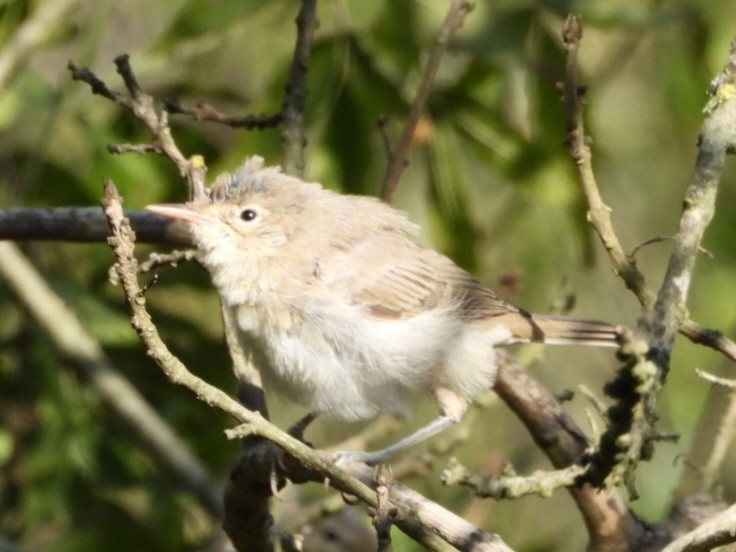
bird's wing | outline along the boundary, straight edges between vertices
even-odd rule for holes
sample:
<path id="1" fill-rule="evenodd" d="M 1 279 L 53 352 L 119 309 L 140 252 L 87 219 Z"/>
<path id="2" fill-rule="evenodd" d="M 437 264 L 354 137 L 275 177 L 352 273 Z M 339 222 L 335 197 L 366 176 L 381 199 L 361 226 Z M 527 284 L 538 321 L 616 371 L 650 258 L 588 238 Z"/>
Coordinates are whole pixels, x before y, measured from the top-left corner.
<path id="1" fill-rule="evenodd" d="M 344 251 L 337 251 L 324 260 L 324 266 L 319 267 L 319 278 L 333 290 L 347 298 L 351 303 L 364 306 L 375 316 L 387 318 L 407 318 L 436 307 L 458 305 L 462 316 L 468 319 L 480 319 L 512 313 L 521 313 L 519 309 L 505 302 L 446 257 L 432 250 L 418 245 L 400 235 L 391 233 L 379 233 L 367 237 Z"/>

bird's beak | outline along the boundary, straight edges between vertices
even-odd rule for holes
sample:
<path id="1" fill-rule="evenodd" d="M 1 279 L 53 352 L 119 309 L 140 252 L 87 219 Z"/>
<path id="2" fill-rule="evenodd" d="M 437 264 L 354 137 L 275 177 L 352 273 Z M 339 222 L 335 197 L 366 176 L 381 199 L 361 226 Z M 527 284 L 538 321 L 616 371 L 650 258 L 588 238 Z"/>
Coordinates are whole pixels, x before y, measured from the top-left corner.
<path id="1" fill-rule="evenodd" d="M 212 217 L 202 214 L 184 204 L 153 204 L 145 207 L 145 209 L 154 213 L 173 219 L 193 223 L 208 223 L 217 222 Z"/>

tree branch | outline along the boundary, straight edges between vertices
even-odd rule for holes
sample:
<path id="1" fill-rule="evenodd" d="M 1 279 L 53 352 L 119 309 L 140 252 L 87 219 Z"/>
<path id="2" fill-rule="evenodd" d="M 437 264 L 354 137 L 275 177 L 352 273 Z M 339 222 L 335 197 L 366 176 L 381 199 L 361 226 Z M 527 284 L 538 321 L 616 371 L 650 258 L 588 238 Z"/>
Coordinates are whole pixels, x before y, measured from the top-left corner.
<path id="1" fill-rule="evenodd" d="M 512 410 L 527 428 L 535 442 L 548 457 L 555 468 L 561 469 L 581 460 L 588 444 L 585 436 L 551 393 L 520 366 L 503 355 L 494 389 L 500 397 Z M 568 489 L 582 516 L 588 531 L 591 550 L 628 550 L 629 544 L 639 541 L 645 528 L 631 513 L 621 497 L 615 490 L 599 489 L 588 482 Z"/>
<path id="2" fill-rule="evenodd" d="M 0 209 L 0 240 L 12 240 L 16 241 L 37 240 L 104 243 L 110 232 L 107 222 L 99 207 L 45 207 L 43 208 L 18 208 Z M 191 245 L 191 238 L 186 225 L 166 220 L 150 212 L 141 210 L 125 210 L 125 216 L 129 218 L 132 226 L 141 242 L 148 243 L 182 245 Z"/>
<path id="3" fill-rule="evenodd" d="M 305 151 L 306 140 L 303 123 L 303 115 L 306 99 L 306 79 L 316 20 L 316 8 L 317 0 L 302 0 L 300 11 L 296 18 L 297 34 L 297 39 L 285 89 L 285 95 L 281 113 L 283 120 L 282 124 L 281 137 L 284 150 L 284 164 L 283 169 L 286 174 L 303 177 L 305 165 Z"/>
<path id="4" fill-rule="evenodd" d="M 457 29 L 461 27 L 465 18 L 472 8 L 472 3 L 461 0 L 452 0 L 423 73 L 415 98 L 412 103 L 405 127 L 397 145 L 389 150 L 389 159 L 381 190 L 380 197 L 385 201 L 390 203 L 397 188 L 402 174 L 408 163 L 408 158 L 416 127 L 420 117 L 425 108 L 428 99 L 443 56 L 450 40 Z M 384 138 L 388 144 L 385 132 L 383 132 Z"/>
<path id="5" fill-rule="evenodd" d="M 702 524 L 692 531 L 675 540 L 660 551 L 662 552 L 706 552 L 725 545 L 736 542 L 736 505 L 734 505 Z"/>

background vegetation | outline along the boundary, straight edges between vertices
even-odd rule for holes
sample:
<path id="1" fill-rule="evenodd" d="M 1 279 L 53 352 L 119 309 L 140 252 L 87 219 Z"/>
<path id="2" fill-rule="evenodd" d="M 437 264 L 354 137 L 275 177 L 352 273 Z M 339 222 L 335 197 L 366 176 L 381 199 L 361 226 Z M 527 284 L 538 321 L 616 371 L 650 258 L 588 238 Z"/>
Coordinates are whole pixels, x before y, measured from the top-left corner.
<path id="1" fill-rule="evenodd" d="M 444 60 L 427 112 L 419 125 L 409 165 L 394 202 L 424 227 L 423 238 L 492 286 L 502 285 L 510 300 L 534 312 L 550 311 L 575 294 L 574 314 L 634 326 L 640 306 L 616 277 L 586 222 L 584 199 L 564 146 L 564 117 L 555 85 L 564 72 L 559 33 L 565 14 L 580 11 L 586 23 L 580 73 L 589 87 L 587 118 L 599 183 L 627 248 L 652 237 L 673 235 L 692 164 L 708 83 L 721 67 L 736 32 L 736 3 L 730 0 L 543 2 L 479 1 L 454 40 Z M 174 167 L 161 157 L 107 154 L 107 143 L 148 141 L 146 131 L 125 112 L 70 80 L 66 60 L 88 65 L 111 86 L 118 86 L 111 58 L 127 51 L 143 87 L 158 98 L 174 96 L 191 103 L 203 99 L 230 113 L 278 111 L 293 48 L 297 0 L 74 1 L 43 33 L 43 42 L 25 51 L 18 44 L 19 28 L 54 1 L 0 1 L 0 63 L 0 92 L 0 207 L 97 205 L 103 176 L 115 180 L 128 207 L 185 199 L 185 189 Z M 149 457 L 0 282 L 0 534 L 30 550 L 197 550 L 207 543 L 218 524 Z M 375 121 L 384 114 L 395 136 L 401 128 L 421 73 L 421 64 L 447 9 L 445 0 L 374 1 L 322 0 L 309 75 L 306 117 L 308 178 L 349 193 L 378 194 L 386 162 L 386 149 Z M 136 385 L 220 481 L 224 481 L 239 447 L 221 436 L 229 421 L 168 384 L 152 365 L 129 325 L 121 292 L 107 281 L 111 255 L 104 244 L 26 243 L 25 252 L 100 341 L 118 369 Z M 716 373 L 727 367 L 718 353 L 680 340 L 674 350 L 671 375 L 660 405 L 661 428 L 681 434 L 678 444 L 660 445 L 652 462 L 640 468 L 638 512 L 646 518 L 662 517 L 688 465 L 683 459 L 690 449 L 703 453 L 719 417 L 718 394 L 694 374 L 695 366 Z M 194 265 L 165 271 L 147 296 L 164 338 L 186 363 L 207 380 L 231 392 L 234 385 L 220 330 L 217 300 L 205 273 Z M 574 550 L 583 548 L 586 534 L 567 494 L 497 503 L 472 499 L 464 489 L 443 487 L 436 478 L 444 462 L 440 457 L 431 471 L 408 477 L 412 485 L 475 523 L 498 532 L 517 550 Z M 735 337 L 736 176 L 731 165 L 722 184 L 718 210 L 704 242 L 713 257 L 699 260 L 689 306 L 693 319 Z M 512 462 L 521 473 L 549 466 L 518 422 L 500 403 L 493 403 L 469 429 L 472 437 L 451 452 L 482 472 Z M 212 174 L 231 169 L 250 153 L 278 165 L 282 151 L 277 131 L 245 131 L 173 116 L 172 125 L 185 154 L 204 154 Z M 518 352 L 555 393 L 584 384 L 597 393 L 616 365 L 611 353 L 564 348 L 544 351 L 528 347 Z M 662 242 L 640 250 L 638 264 L 655 286 L 662 277 L 669 246 Z M 351 435 L 357 428 L 320 419 L 307 436 L 320 447 Z M 274 421 L 284 428 L 303 411 L 274 397 L 270 403 Z M 726 501 L 736 498 L 736 463 L 732 449 L 721 478 Z M 402 434 L 434 415 L 433 407 L 420 401 L 415 417 L 398 430 Z M 568 407 L 584 428 L 589 403 L 578 394 Z M 314 498 L 327 492 L 316 486 L 301 491 Z"/>

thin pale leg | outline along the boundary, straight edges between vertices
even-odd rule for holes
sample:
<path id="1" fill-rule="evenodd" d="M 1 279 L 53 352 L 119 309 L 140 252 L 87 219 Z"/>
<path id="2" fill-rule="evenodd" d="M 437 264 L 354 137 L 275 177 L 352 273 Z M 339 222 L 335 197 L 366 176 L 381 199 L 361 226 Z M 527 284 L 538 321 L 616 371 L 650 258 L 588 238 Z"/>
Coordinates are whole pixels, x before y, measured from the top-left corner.
<path id="1" fill-rule="evenodd" d="M 442 415 L 413 433 L 397 442 L 385 448 L 375 451 L 368 452 L 360 451 L 337 451 L 330 453 L 332 457 L 338 465 L 346 465 L 354 461 L 359 461 L 371 465 L 384 463 L 392 456 L 398 452 L 422 442 L 440 433 L 458 421 L 448 416 Z"/>

